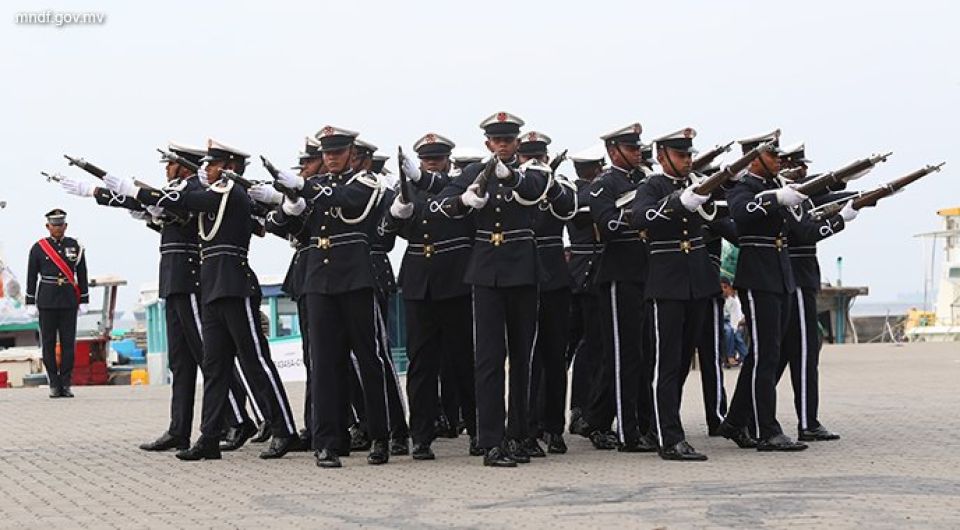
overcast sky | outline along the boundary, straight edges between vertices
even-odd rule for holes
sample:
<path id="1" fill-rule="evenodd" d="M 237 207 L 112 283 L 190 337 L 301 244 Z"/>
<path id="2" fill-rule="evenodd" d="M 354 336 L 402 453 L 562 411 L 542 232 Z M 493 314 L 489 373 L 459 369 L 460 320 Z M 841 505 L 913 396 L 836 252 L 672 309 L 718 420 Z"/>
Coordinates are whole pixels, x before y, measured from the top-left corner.
<path id="1" fill-rule="evenodd" d="M 130 280 L 120 307 L 132 306 L 141 285 L 156 280 L 158 237 L 122 213 L 64 193 L 38 176 L 41 169 L 83 176 L 77 168 L 65 168 L 63 153 L 84 157 L 106 169 L 160 185 L 163 177 L 155 149 L 170 139 L 200 144 L 209 136 L 285 164 L 293 162 L 304 138 L 327 123 L 353 129 L 391 154 L 430 130 L 446 135 L 462 146 L 482 147 L 481 120 L 493 112 L 507 109 L 554 138 L 554 148 L 578 150 L 596 143 L 598 135 L 639 120 L 647 139 L 688 125 L 698 130 L 699 148 L 780 127 L 784 144 L 805 140 L 813 171 L 825 171 L 874 152 L 894 151 L 892 159 L 860 183 L 872 186 L 927 164 L 947 160 L 948 166 L 875 210 L 867 210 L 845 232 L 823 244 L 820 253 L 826 279 L 836 280 L 836 256 L 844 256 L 843 283 L 870 286 L 872 301 L 885 301 L 922 290 L 923 271 L 930 264 L 914 234 L 942 227 L 936 209 L 960 205 L 958 130 L 960 98 L 959 5 L 948 1 L 874 2 L 683 2 L 590 1 L 568 7 L 559 2 L 252 2 L 167 1 L 147 5 L 139 2 L 44 2 L 42 10 L 105 13 L 103 25 L 65 26 L 15 24 L 16 12 L 38 10 L 37 3 L 6 4 L 8 19 L 0 37 L 2 59 L 0 155 L 4 177 L 0 198 L 9 204 L 0 214 L 0 244 L 15 272 L 23 279 L 28 248 L 44 233 L 42 213 L 56 206 L 68 210 L 70 234 L 85 244 L 92 274 L 116 273 Z M 251 261 L 260 275 L 284 273 L 291 252 L 284 240 L 255 239 Z M 247 175 L 260 179 L 266 175 L 255 162 Z"/>

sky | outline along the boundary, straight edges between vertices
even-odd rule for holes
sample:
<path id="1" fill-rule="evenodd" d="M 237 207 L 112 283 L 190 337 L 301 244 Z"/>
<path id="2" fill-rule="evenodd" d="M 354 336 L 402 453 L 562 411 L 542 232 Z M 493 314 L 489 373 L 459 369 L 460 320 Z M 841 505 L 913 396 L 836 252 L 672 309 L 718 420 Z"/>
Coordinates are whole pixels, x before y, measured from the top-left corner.
<path id="1" fill-rule="evenodd" d="M 169 140 L 199 144 L 211 137 L 282 164 L 294 163 L 305 136 L 328 124 L 353 129 L 391 155 L 429 131 L 445 135 L 464 147 L 482 148 L 480 121 L 496 111 L 510 111 L 553 138 L 556 150 L 577 150 L 597 144 L 600 135 L 639 120 L 646 140 L 689 125 L 697 130 L 699 148 L 781 128 L 783 145 L 805 140 L 812 171 L 825 171 L 873 153 L 893 151 L 895 156 L 859 182 L 868 188 L 928 164 L 946 161 L 948 166 L 874 209 L 867 210 L 844 232 L 820 245 L 825 280 L 836 281 L 836 257 L 843 256 L 843 284 L 870 286 L 870 301 L 890 301 L 921 293 L 931 248 L 913 235 L 942 228 L 936 209 L 960 206 L 958 127 L 960 119 L 959 3 L 946 1 L 866 2 L 669 1 L 509 2 L 408 1 L 400 2 L 167 1 L 149 4 L 121 1 L 6 3 L 7 25 L 0 33 L 0 105 L 0 165 L 4 173 L 0 196 L 0 246 L 11 268 L 23 279 L 29 247 L 45 233 L 43 213 L 56 206 L 69 212 L 69 233 L 86 246 L 91 274 L 119 274 L 130 282 L 121 294 L 120 308 L 133 306 L 140 286 L 157 281 L 158 237 L 118 210 L 99 207 L 91 199 L 69 196 L 40 176 L 41 169 L 82 177 L 82 171 L 66 166 L 62 155 L 82 156 L 108 170 L 159 185 L 164 176 L 155 151 Z M 291 252 L 285 240 L 254 239 L 250 262 L 261 276 L 284 274 Z M 64 25 L 17 24 L 16 13 L 47 10 L 58 13 L 90 12 L 105 15 L 102 24 Z M 247 170 L 250 178 L 267 178 L 257 161 Z"/>

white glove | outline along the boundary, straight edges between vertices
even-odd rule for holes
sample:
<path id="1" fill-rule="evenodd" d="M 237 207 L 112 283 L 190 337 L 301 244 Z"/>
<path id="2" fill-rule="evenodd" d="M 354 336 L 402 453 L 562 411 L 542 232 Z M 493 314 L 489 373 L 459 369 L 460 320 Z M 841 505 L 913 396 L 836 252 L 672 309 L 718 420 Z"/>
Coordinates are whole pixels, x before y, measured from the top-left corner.
<path id="1" fill-rule="evenodd" d="M 798 205 L 809 198 L 808 196 L 796 190 L 798 185 L 794 184 L 789 184 L 782 188 L 778 189 L 775 193 L 777 200 L 780 205 L 790 207 Z"/>
<path id="2" fill-rule="evenodd" d="M 408 219 L 414 214 L 414 207 L 413 203 L 407 203 L 403 202 L 401 196 L 397 195 L 390 207 L 389 211 L 392 217 L 399 219 Z"/>
<path id="3" fill-rule="evenodd" d="M 279 205 L 283 200 L 283 194 L 275 189 L 272 185 L 266 184 L 257 184 L 250 187 L 247 194 L 254 200 L 261 203 L 271 205 Z"/>
<path id="4" fill-rule="evenodd" d="M 859 215 L 859 211 L 852 206 L 853 201 L 849 200 L 843 207 L 840 212 L 841 216 L 845 222 L 849 222 L 855 219 Z"/>
<path id="5" fill-rule="evenodd" d="M 76 180 L 69 177 L 65 177 L 60 181 L 60 185 L 63 190 L 69 194 L 75 195 L 81 197 L 89 197 L 93 196 L 95 187 L 89 182 L 85 180 Z"/>
<path id="6" fill-rule="evenodd" d="M 498 179 L 502 180 L 510 178 L 513 172 L 502 162 L 502 160 L 498 159 L 496 164 L 495 173 Z"/>
<path id="7" fill-rule="evenodd" d="M 404 156 L 401 163 L 402 169 L 407 178 L 412 182 L 418 182 L 421 177 L 421 172 L 417 164 L 410 158 Z"/>
<path id="8" fill-rule="evenodd" d="M 206 171 L 207 166 L 205 162 L 198 168 L 196 175 L 198 179 L 202 186 L 206 187 L 208 184 L 208 175 Z"/>
<path id="9" fill-rule="evenodd" d="M 164 208 L 159 206 L 146 206 L 145 208 L 151 217 L 156 218 L 161 217 L 164 213 Z"/>
<path id="10" fill-rule="evenodd" d="M 137 220 L 144 221 L 149 218 L 149 214 L 144 211 L 138 211 L 132 210 L 128 212 L 132 218 Z"/>
<path id="11" fill-rule="evenodd" d="M 283 212 L 288 215 L 293 216 L 299 216 L 306 208 L 306 201 L 302 198 L 298 198 L 296 202 L 292 202 L 288 199 L 284 199 L 281 207 Z"/>
<path id="12" fill-rule="evenodd" d="M 482 197 L 478 194 L 480 185 L 475 183 L 468 186 L 467 190 L 461 195 L 461 200 L 465 205 L 474 209 L 481 209 L 486 205 L 488 198 L 485 193 Z"/>
<path id="13" fill-rule="evenodd" d="M 276 178 L 276 181 L 287 188 L 298 190 L 302 189 L 304 183 L 304 179 L 286 170 L 278 170 L 278 174 Z"/>
<path id="14" fill-rule="evenodd" d="M 38 310 L 36 306 L 34 305 L 26 305 L 25 308 L 26 315 L 31 318 L 35 318 L 38 314 Z"/>
<path id="15" fill-rule="evenodd" d="M 88 304 L 84 303 L 83 303 L 78 306 L 78 314 L 85 314 L 88 310 Z"/>
<path id="16" fill-rule="evenodd" d="M 130 197 L 136 197 L 138 189 L 131 178 L 127 177 L 120 177 L 107 173 L 103 178 L 103 180 L 108 189 L 122 195 Z"/>
<path id="17" fill-rule="evenodd" d="M 682 205 L 688 210 L 692 212 L 696 210 L 711 199 L 709 195 L 700 195 L 694 192 L 694 186 L 690 186 L 682 191 L 679 198 Z"/>

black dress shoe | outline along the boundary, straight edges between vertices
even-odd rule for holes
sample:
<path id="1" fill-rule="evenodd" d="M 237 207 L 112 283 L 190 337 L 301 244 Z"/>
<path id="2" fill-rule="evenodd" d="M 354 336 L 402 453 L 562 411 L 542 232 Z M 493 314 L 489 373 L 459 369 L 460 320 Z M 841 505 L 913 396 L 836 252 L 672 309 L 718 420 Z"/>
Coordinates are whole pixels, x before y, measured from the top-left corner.
<path id="1" fill-rule="evenodd" d="M 673 446 L 660 451 L 660 457 L 665 460 L 688 461 L 707 461 L 707 456 L 698 452 L 688 443 L 684 440 L 682 440 Z"/>
<path id="2" fill-rule="evenodd" d="M 377 440 L 372 442 L 372 446 L 367 458 L 368 465 L 380 465 L 388 463 L 390 454 L 387 440 Z"/>
<path id="3" fill-rule="evenodd" d="M 618 452 L 633 453 L 642 453 L 657 452 L 659 448 L 658 443 L 655 438 L 648 434 L 646 434 L 635 439 L 629 439 L 617 447 Z"/>
<path id="4" fill-rule="evenodd" d="M 312 438 L 309 432 L 305 429 L 301 429 L 297 437 L 297 443 L 291 449 L 291 451 L 300 452 L 307 452 L 312 450 Z"/>
<path id="5" fill-rule="evenodd" d="M 708 427 L 708 436 L 711 437 L 720 437 L 720 429 L 719 425 L 711 425 L 709 426 Z"/>
<path id="6" fill-rule="evenodd" d="M 220 451 L 235 451 L 244 445 L 253 435 L 257 433 L 257 428 L 252 421 L 247 421 L 239 425 L 228 429 L 226 436 L 219 446 Z"/>
<path id="7" fill-rule="evenodd" d="M 528 456 L 532 458 L 542 458 L 546 457 L 546 454 L 535 438 L 528 438 L 524 443 L 523 447 Z"/>
<path id="8" fill-rule="evenodd" d="M 456 433 L 458 436 L 463 433 L 467 432 L 467 425 L 465 420 L 464 419 L 460 419 L 457 424 Z"/>
<path id="9" fill-rule="evenodd" d="M 299 442 L 299 437 L 294 435 L 281 437 L 277 436 L 272 437 L 269 447 L 258 455 L 260 459 L 276 459 L 281 458 L 291 450 L 294 449 Z"/>
<path id="10" fill-rule="evenodd" d="M 329 449 L 323 449 L 322 451 L 318 451 L 315 453 L 316 463 L 317 466 L 323 468 L 341 468 L 342 466 L 340 459 L 336 452 Z"/>
<path id="11" fill-rule="evenodd" d="M 144 443 L 139 445 L 139 449 L 147 451 L 166 451 L 171 449 L 184 450 L 189 449 L 189 439 L 185 437 L 172 436 L 169 432 L 164 432 L 159 438 L 151 442 Z"/>
<path id="12" fill-rule="evenodd" d="M 435 460 L 435 455 L 430 446 L 430 444 L 415 444 L 413 448 L 412 455 L 413 460 Z"/>
<path id="13" fill-rule="evenodd" d="M 505 451 L 510 458 L 517 463 L 525 464 L 530 462 L 530 456 L 527 452 L 524 445 L 521 441 L 514 439 L 509 439 L 505 445 Z"/>
<path id="14" fill-rule="evenodd" d="M 585 419 L 582 416 L 570 421 L 571 423 L 569 429 L 569 433 L 578 435 L 589 438 L 591 433 L 589 425 Z"/>
<path id="15" fill-rule="evenodd" d="M 62 390 L 60 387 L 51 386 L 49 389 L 49 397 L 52 398 L 59 398 L 63 397 Z"/>
<path id="16" fill-rule="evenodd" d="M 595 449 L 602 450 L 612 450 L 617 448 L 617 441 L 614 435 L 610 432 L 594 431 L 590 433 L 589 438 Z"/>
<path id="17" fill-rule="evenodd" d="M 371 441 L 367 436 L 366 432 L 356 425 L 350 427 L 350 449 L 356 451 L 364 451 L 371 448 Z"/>
<path id="18" fill-rule="evenodd" d="M 443 414 L 435 421 L 435 433 L 436 437 L 441 438 L 456 439 L 458 436 L 456 429 Z"/>
<path id="19" fill-rule="evenodd" d="M 476 435 L 470 437 L 469 446 L 469 452 L 470 456 L 485 456 L 486 453 L 484 449 L 479 447 L 478 443 L 478 439 Z"/>
<path id="20" fill-rule="evenodd" d="M 206 438 L 201 435 L 193 446 L 185 450 L 179 451 L 175 456 L 182 461 L 217 460 L 222 458 L 220 448 L 216 439 L 210 438 Z"/>
<path id="21" fill-rule="evenodd" d="M 72 389 L 68 386 L 63 386 L 60 392 L 61 397 L 66 398 L 71 398 L 75 397 L 71 390 Z"/>
<path id="22" fill-rule="evenodd" d="M 718 429 L 718 434 L 725 438 L 733 441 L 741 448 L 756 448 L 758 444 L 756 439 L 752 438 L 743 427 L 736 427 L 726 422 L 722 422 Z"/>
<path id="23" fill-rule="evenodd" d="M 503 448 L 499 447 L 494 447 L 486 450 L 483 461 L 483 466 L 496 467 L 517 467 L 517 462 L 511 458 Z"/>
<path id="24" fill-rule="evenodd" d="M 553 454 L 565 454 L 567 451 L 567 447 L 563 438 L 562 434 L 545 433 L 545 441 L 547 445 L 547 452 Z"/>
<path id="25" fill-rule="evenodd" d="M 840 439 L 840 435 L 830 431 L 822 425 L 820 425 L 813 429 L 800 429 L 798 437 L 800 441 L 827 441 Z"/>
<path id="26" fill-rule="evenodd" d="M 263 443 L 267 441 L 270 437 L 272 432 L 270 422 L 266 421 L 262 421 L 255 432 L 255 434 L 250 440 L 251 443 Z"/>
<path id="27" fill-rule="evenodd" d="M 580 434 L 574 431 L 574 426 L 582 417 L 582 409 L 579 407 L 573 407 L 570 412 L 570 419 L 569 430 L 570 434 Z"/>
<path id="28" fill-rule="evenodd" d="M 765 452 L 772 451 L 783 451 L 788 452 L 805 450 L 808 446 L 804 443 L 795 441 L 783 434 L 777 434 L 766 439 L 760 440 L 757 444 L 757 450 Z"/>
<path id="29" fill-rule="evenodd" d="M 393 438 L 390 442 L 390 456 L 400 456 L 407 455 L 410 453 L 409 438 Z"/>

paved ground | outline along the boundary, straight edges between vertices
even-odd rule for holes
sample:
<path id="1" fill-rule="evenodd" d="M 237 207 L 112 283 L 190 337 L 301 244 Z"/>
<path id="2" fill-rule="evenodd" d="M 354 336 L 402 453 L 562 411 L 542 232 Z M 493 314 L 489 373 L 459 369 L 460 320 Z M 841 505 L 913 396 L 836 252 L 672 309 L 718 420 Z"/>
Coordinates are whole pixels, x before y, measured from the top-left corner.
<path id="1" fill-rule="evenodd" d="M 823 442 L 800 454 L 764 454 L 737 449 L 730 441 L 705 437 L 699 388 L 688 383 L 683 414 L 691 443 L 711 456 L 707 463 L 667 463 L 654 456 L 595 451 L 580 437 L 567 437 L 572 451 L 515 469 L 495 470 L 482 467 L 479 459 L 465 456 L 467 439 L 437 441 L 438 460 L 428 463 L 399 457 L 383 468 L 366 465 L 363 456 L 347 458 L 342 470 L 319 470 L 308 453 L 292 454 L 280 461 L 265 462 L 256 458 L 257 447 L 249 446 L 219 462 L 181 463 L 170 454 L 149 454 L 136 449 L 137 443 L 155 437 L 166 425 L 168 387 L 113 387 L 77 388 L 75 400 L 48 400 L 43 389 L 0 390 L 0 528 L 47 527 L 304 527 L 337 526 L 400 527 L 594 527 L 619 523 L 641 528 L 828 526 L 884 528 L 960 526 L 960 345 L 928 344 L 903 347 L 872 345 L 829 348 L 825 353 L 823 422 L 844 435 L 839 442 Z M 789 385 L 781 385 L 780 418 L 785 427 L 794 425 Z M 291 399 L 301 403 L 303 385 L 290 385 Z M 729 370 L 726 381 L 732 384 L 737 372 Z"/>

